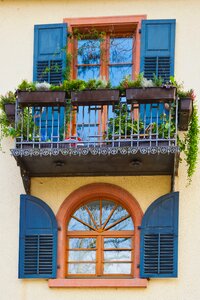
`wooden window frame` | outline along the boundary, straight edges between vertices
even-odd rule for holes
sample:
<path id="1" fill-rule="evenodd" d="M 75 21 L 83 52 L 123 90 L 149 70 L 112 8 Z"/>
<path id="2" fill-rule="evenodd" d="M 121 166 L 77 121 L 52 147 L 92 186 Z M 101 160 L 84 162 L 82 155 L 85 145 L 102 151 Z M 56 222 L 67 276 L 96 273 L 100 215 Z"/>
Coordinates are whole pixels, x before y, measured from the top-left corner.
<path id="1" fill-rule="evenodd" d="M 75 29 L 81 30 L 94 28 L 107 32 L 114 27 L 115 32 L 123 35 L 131 32 L 132 34 L 134 28 L 134 32 L 135 39 L 134 46 L 133 69 L 134 67 L 133 77 L 134 79 L 135 74 L 139 74 L 140 70 L 140 36 L 141 24 L 142 20 L 146 19 L 146 15 L 135 15 L 131 16 L 123 16 L 109 17 L 87 18 L 64 18 L 63 22 L 68 24 L 68 31 L 71 32 Z M 107 80 L 109 76 L 109 64 L 104 63 L 100 68 L 100 76 L 105 77 Z M 76 69 L 75 67 L 76 63 L 76 59 L 74 56 L 71 63 L 71 78 L 74 79 L 76 78 Z M 110 62 L 109 61 L 109 39 L 107 34 L 105 41 L 105 45 L 103 46 L 106 50 L 106 61 Z M 68 53 L 75 53 L 77 46 L 76 40 L 74 43 L 68 43 Z"/>
<path id="2" fill-rule="evenodd" d="M 89 230 L 81 231 L 70 231 L 66 230 L 67 242 L 67 253 L 65 261 L 66 265 L 66 278 L 81 277 L 95 277 L 106 278 L 112 277 L 112 278 L 116 277 L 124 279 L 125 278 L 134 278 L 133 260 L 134 262 L 134 230 L 115 230 L 113 231 L 100 229 L 96 230 L 94 227 L 90 227 L 94 229 L 90 231 Z M 131 238 L 131 248 L 125 250 L 131 251 L 131 261 L 130 259 L 131 266 L 131 270 L 130 274 L 103 274 L 104 259 L 103 259 L 104 251 L 109 251 L 109 249 L 105 250 L 104 245 L 104 238 L 108 237 L 112 237 L 112 238 L 116 237 L 120 238 L 122 237 Z M 95 238 L 97 243 L 96 249 L 93 250 L 96 251 L 95 269 L 97 271 L 93 274 L 69 274 L 68 271 L 69 264 L 68 259 L 69 255 L 69 251 L 74 251 L 70 248 L 69 250 L 69 239 L 73 237 L 74 238 L 82 238 L 86 237 L 91 238 Z M 91 203 L 97 200 L 96 198 L 91 201 L 87 201 L 80 206 L 78 206 L 73 214 L 81 207 L 86 206 L 87 209 L 87 204 Z M 103 198 L 99 197 L 98 200 L 100 201 L 100 219 L 102 215 L 102 204 Z M 113 211 L 114 212 L 117 207 L 120 206 L 122 207 L 120 203 L 115 201 L 111 201 L 115 204 Z M 67 220 L 66 228 L 68 228 L 69 223 L 73 216 L 71 216 L 69 220 Z M 131 214 L 127 210 L 125 211 L 129 214 L 126 216 L 131 217 Z M 118 225 L 121 219 L 116 221 Z M 87 248 L 81 249 L 87 251 Z M 91 261 L 84 263 L 92 263 Z M 109 201 L 111 199 L 105 199 Z M 119 260 L 118 263 L 122 263 Z M 109 262 L 112 263 L 112 261 Z M 100 224 L 103 225 L 105 224 Z M 106 224 L 105 227 L 106 229 Z"/>
<path id="3" fill-rule="evenodd" d="M 57 279 L 49 279 L 49 287 L 147 287 L 147 279 L 141 279 L 139 274 L 140 272 L 139 268 L 140 254 L 140 229 L 143 213 L 137 201 L 129 192 L 118 186 L 106 183 L 94 183 L 81 187 L 69 195 L 62 204 L 56 216 L 59 230 L 58 233 L 58 256 L 57 263 L 58 267 L 57 274 Z M 66 272 L 66 258 L 67 240 L 66 236 L 67 230 L 66 224 L 71 217 L 74 211 L 85 203 L 100 198 L 108 199 L 114 201 L 122 205 L 130 214 L 134 224 L 134 245 L 133 270 L 134 278 L 120 278 L 116 276 L 116 278 L 96 278 L 92 279 L 82 278 L 65 278 Z"/>
<path id="4" fill-rule="evenodd" d="M 134 79 L 135 75 L 140 73 L 140 36 L 141 26 L 142 20 L 144 20 L 148 17 L 145 15 L 131 15 L 129 16 L 120 16 L 104 17 L 90 18 L 92 17 L 84 18 L 64 18 L 62 22 L 67 23 L 68 27 L 68 32 L 71 33 L 76 29 L 81 31 L 85 29 L 85 28 L 90 29 L 94 28 L 107 32 L 114 27 L 116 33 L 125 34 L 129 33 L 134 31 L 134 37 L 135 37 L 133 53 L 132 64 L 133 71 L 132 74 L 132 79 Z M 105 40 L 101 46 L 105 49 L 106 57 L 102 59 L 108 62 L 108 64 L 104 63 L 104 64 L 100 66 L 100 76 L 103 78 L 109 79 L 109 44 L 108 35 Z M 70 75 L 71 79 L 76 79 L 76 60 L 77 60 L 76 56 L 72 56 L 70 71 Z M 77 49 L 77 42 L 76 40 L 72 43 L 68 43 L 67 50 L 68 54 L 76 53 Z M 102 116 L 103 126 L 102 131 L 104 131 L 106 119 L 106 107 L 104 107 Z M 75 113 L 72 122 L 72 135 L 76 135 L 75 126 Z M 137 111 L 135 116 L 137 117 Z"/>

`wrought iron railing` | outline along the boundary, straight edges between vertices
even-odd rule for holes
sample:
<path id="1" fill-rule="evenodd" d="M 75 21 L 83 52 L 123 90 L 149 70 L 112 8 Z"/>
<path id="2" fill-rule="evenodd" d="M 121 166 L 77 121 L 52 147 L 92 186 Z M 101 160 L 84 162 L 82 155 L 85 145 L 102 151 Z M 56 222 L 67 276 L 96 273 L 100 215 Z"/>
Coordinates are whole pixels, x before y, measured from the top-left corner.
<path id="1" fill-rule="evenodd" d="M 177 146 L 177 100 L 169 102 L 159 101 L 153 102 L 153 100 L 143 103 L 138 101 L 128 105 L 125 98 L 121 98 L 120 103 L 111 105 L 81 105 L 73 106 L 69 103 L 64 106 L 40 106 L 38 103 L 37 106 L 21 106 L 17 103 L 15 122 L 15 126 L 17 135 L 16 140 L 16 149 L 24 149 L 28 148 L 39 149 L 49 148 L 53 149 L 58 148 L 64 149 L 85 148 L 109 148 L 130 147 L 149 146 L 147 147 Z"/>

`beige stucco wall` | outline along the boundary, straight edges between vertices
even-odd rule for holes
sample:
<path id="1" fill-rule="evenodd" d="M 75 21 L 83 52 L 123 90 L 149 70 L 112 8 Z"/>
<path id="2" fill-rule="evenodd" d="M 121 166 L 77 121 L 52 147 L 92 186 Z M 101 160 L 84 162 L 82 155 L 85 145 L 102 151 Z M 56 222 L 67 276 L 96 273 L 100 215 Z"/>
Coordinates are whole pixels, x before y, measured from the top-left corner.
<path id="1" fill-rule="evenodd" d="M 200 258 L 199 253 L 200 245 L 199 232 L 200 220 L 199 216 L 200 206 L 200 163 L 190 187 L 186 188 L 186 169 L 184 163 L 180 165 L 179 175 L 176 179 L 176 189 L 180 191 L 179 248 L 179 279 L 149 280 L 148 289 L 49 289 L 46 280 L 17 280 L 18 247 L 19 199 L 19 195 L 24 192 L 19 170 L 14 160 L 10 155 L 9 150 L 13 144 L 13 140 L 5 140 L 3 146 L 5 153 L 0 153 L 0 240 L 1 244 L 0 259 L 1 280 L 0 285 L 0 300 L 40 300 L 44 299 L 53 300 L 72 299 L 103 300 L 120 300 L 121 298 L 143 300 L 196 300 L 200 299 L 199 276 Z M 64 17 L 87 17 L 117 15 L 128 15 L 147 14 L 148 18 L 176 18 L 177 22 L 176 41 L 176 60 L 175 69 L 177 79 L 185 82 L 186 87 L 193 87 L 200 100 L 200 89 L 199 80 L 200 62 L 199 58 L 200 48 L 199 34 L 200 30 L 200 1 L 196 0 L 126 0 L 122 1 L 112 0 L 80 0 L 8 1 L 1 0 L 0 7 L 0 95 L 10 89 L 14 89 L 22 79 L 32 80 L 33 34 L 33 28 L 34 24 L 62 22 Z M 170 191 L 170 177 L 154 177 L 99 177 L 91 178 L 87 177 L 81 178 L 36 178 L 32 180 L 32 194 L 45 200 L 56 214 L 61 203 L 74 189 L 91 182 L 107 182 L 116 184 L 126 189 L 135 196 L 144 211 L 155 198 Z"/>

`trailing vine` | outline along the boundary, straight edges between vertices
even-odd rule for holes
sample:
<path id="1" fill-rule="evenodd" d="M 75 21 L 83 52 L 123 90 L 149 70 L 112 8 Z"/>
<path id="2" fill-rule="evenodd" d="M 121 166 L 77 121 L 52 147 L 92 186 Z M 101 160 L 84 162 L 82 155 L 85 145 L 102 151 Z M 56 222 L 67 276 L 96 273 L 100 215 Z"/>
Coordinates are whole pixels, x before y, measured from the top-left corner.
<path id="1" fill-rule="evenodd" d="M 182 139 L 181 141 L 179 137 L 178 143 L 179 143 L 180 150 L 184 152 L 186 156 L 185 160 L 187 164 L 188 169 L 187 170 L 188 185 L 192 184 L 191 183 L 192 177 L 194 173 L 196 170 L 198 158 L 198 146 L 200 138 L 200 129 L 198 117 L 198 110 L 196 105 L 194 105 L 193 110 L 193 112 L 191 117 L 187 134 L 185 134 L 183 141 Z"/>

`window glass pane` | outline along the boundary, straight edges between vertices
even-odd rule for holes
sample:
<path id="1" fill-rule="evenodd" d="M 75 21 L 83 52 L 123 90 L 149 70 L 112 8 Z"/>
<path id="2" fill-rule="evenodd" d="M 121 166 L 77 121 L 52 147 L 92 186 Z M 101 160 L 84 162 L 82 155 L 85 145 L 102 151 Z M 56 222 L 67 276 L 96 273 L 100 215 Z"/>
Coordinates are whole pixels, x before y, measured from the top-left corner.
<path id="1" fill-rule="evenodd" d="M 96 251 L 69 251 L 69 261 L 95 261 L 96 259 Z"/>
<path id="2" fill-rule="evenodd" d="M 126 38 L 120 37 L 122 38 L 111 38 L 110 41 L 110 63 L 128 63 L 128 62 L 132 63 L 133 42 L 133 38 Z"/>
<path id="3" fill-rule="evenodd" d="M 68 226 L 68 230 L 71 231 L 91 231 L 92 229 L 78 221 L 72 218 L 71 219 Z"/>
<path id="4" fill-rule="evenodd" d="M 92 226 L 93 226 L 93 224 L 87 211 L 85 207 L 86 206 L 83 206 L 79 208 L 74 214 L 74 216 L 78 218 L 88 224 Z"/>
<path id="5" fill-rule="evenodd" d="M 96 79 L 100 77 L 100 67 L 92 66 L 88 66 L 90 67 L 78 67 L 77 76 L 77 78 L 83 80 L 88 81 L 90 79 Z"/>
<path id="6" fill-rule="evenodd" d="M 100 41 L 98 40 L 90 39 L 92 40 L 87 39 L 89 40 L 79 40 L 78 43 L 78 55 L 77 60 L 78 64 L 99 64 L 100 62 L 100 57 L 101 53 L 100 48 Z"/>
<path id="7" fill-rule="evenodd" d="M 133 230 L 134 228 L 133 223 L 131 217 L 129 217 L 129 218 L 117 224 L 108 230 L 114 231 L 117 230 Z"/>
<path id="8" fill-rule="evenodd" d="M 106 224 L 106 228 L 117 221 L 118 221 L 122 218 L 128 215 L 128 213 L 123 207 L 119 206 L 115 209 L 115 210 L 110 219 L 107 225 Z"/>
<path id="9" fill-rule="evenodd" d="M 68 266 L 68 273 L 71 274 L 95 274 L 96 270 L 96 264 L 90 263 L 76 263 L 78 264 L 69 263 Z"/>
<path id="10" fill-rule="evenodd" d="M 131 263 L 105 263 L 104 266 L 104 274 L 130 274 L 131 272 Z"/>
<path id="11" fill-rule="evenodd" d="M 103 225 L 109 216 L 111 212 L 115 206 L 116 205 L 115 203 L 111 201 L 103 200 L 102 203 L 102 223 Z"/>
<path id="12" fill-rule="evenodd" d="M 119 66 L 110 66 L 109 69 L 109 78 L 111 82 L 112 86 L 116 86 L 119 85 L 120 81 L 122 81 L 123 78 L 128 75 L 132 76 L 132 65 L 123 65 Z"/>
<path id="13" fill-rule="evenodd" d="M 131 259 L 131 251 L 104 251 L 104 261 L 110 261 L 114 260 L 114 261 L 118 260 L 125 261 L 130 261 Z"/>
<path id="14" fill-rule="evenodd" d="M 97 225 L 100 226 L 100 201 L 98 200 L 87 204 L 87 206 L 91 213 Z"/>
<path id="15" fill-rule="evenodd" d="M 121 248 L 131 248 L 131 243 L 132 239 L 130 238 L 117 238 L 111 237 L 113 238 L 104 238 L 104 247 L 105 249 L 114 248 L 118 249 Z"/>
<path id="16" fill-rule="evenodd" d="M 69 241 L 69 247 L 70 249 L 75 248 L 96 248 L 96 238 L 70 238 Z"/>

